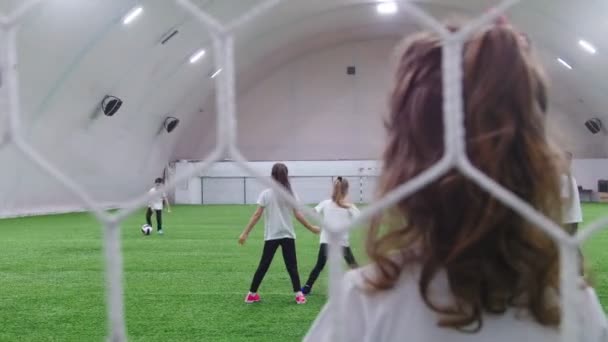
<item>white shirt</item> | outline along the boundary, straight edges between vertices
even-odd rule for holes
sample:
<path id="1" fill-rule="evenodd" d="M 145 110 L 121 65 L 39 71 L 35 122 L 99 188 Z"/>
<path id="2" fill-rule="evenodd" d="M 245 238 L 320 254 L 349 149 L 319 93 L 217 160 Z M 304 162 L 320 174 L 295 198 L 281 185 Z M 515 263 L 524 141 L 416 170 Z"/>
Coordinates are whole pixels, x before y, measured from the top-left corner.
<path id="1" fill-rule="evenodd" d="M 149 208 L 153 209 L 154 210 L 163 210 L 164 204 L 164 202 L 163 202 L 166 198 L 166 194 L 163 193 L 162 195 L 154 198 L 149 202 Z M 150 189 L 149 192 L 150 194 L 154 194 L 158 191 L 155 186 L 154 188 Z"/>
<path id="2" fill-rule="evenodd" d="M 294 208 L 288 203 L 276 196 L 272 189 L 265 189 L 259 196 L 257 203 L 260 206 L 265 208 L 264 212 L 265 228 L 265 240 L 273 240 L 285 238 L 295 239 L 296 235 L 294 230 L 292 218 Z M 294 192 L 293 196 L 298 200 L 297 196 Z"/>
<path id="3" fill-rule="evenodd" d="M 575 179 L 572 175 L 561 175 L 562 185 L 561 193 L 562 201 L 562 219 L 564 224 L 575 223 L 579 223 L 583 221 L 582 212 L 578 187 L 577 183 Z"/>
<path id="4" fill-rule="evenodd" d="M 349 208 L 343 208 L 336 204 L 333 200 L 329 199 L 321 202 L 315 208 L 316 211 L 323 216 L 325 222 L 332 226 L 336 226 L 345 225 L 351 222 L 360 212 L 354 204 Z M 341 246 L 349 246 L 349 236 L 348 232 L 341 234 L 340 239 Z M 329 234 L 324 228 L 320 235 L 320 243 L 329 243 Z"/>
<path id="5" fill-rule="evenodd" d="M 341 341 L 374 342 L 404 341 L 421 342 L 551 342 L 560 341 L 558 329 L 541 325 L 533 320 L 530 316 L 514 309 L 509 309 L 503 314 L 484 314 L 482 329 L 476 333 L 463 333 L 453 329 L 438 327 L 438 315 L 425 304 L 419 292 L 419 266 L 412 266 L 410 271 L 404 272 L 393 289 L 371 293 L 363 290 L 364 283 L 363 272 L 370 271 L 369 267 L 348 272 L 343 279 L 340 294 L 343 306 L 339 313 L 339 321 L 333 319 L 331 302 L 325 307 L 317 318 L 304 341 L 313 342 L 328 342 L 336 340 L 330 335 L 334 324 L 338 323 L 344 334 Z M 608 342 L 608 329 L 606 318 L 593 289 L 589 287 L 582 291 L 583 303 L 578 307 L 582 312 L 579 326 L 581 335 L 577 342 Z M 452 301 L 446 274 L 442 272 L 438 274 L 429 287 L 429 293 L 434 302 L 441 305 Z"/>

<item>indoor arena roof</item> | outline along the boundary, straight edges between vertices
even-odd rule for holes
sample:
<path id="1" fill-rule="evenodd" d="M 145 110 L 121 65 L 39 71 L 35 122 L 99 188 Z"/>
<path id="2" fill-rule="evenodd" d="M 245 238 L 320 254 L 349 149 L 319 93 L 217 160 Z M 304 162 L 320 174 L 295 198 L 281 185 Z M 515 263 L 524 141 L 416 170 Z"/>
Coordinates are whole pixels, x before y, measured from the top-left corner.
<path id="1" fill-rule="evenodd" d="M 208 100 L 214 83 L 208 76 L 214 73 L 209 35 L 198 21 L 173 1 L 165 0 L 119 1 L 100 0 L 82 1 L 46 0 L 36 7 L 25 17 L 19 39 L 21 63 L 23 117 L 33 130 L 45 126 L 46 120 L 62 120 L 65 129 L 73 125 L 84 125 L 105 94 L 116 94 L 125 101 L 121 115 L 115 119 L 135 130 L 151 130 L 146 125 L 157 126 L 168 112 L 184 119 L 201 109 L 206 110 L 213 102 Z M 544 61 L 552 82 L 552 103 L 560 114 L 561 129 L 567 128 L 577 140 L 584 140 L 586 148 L 599 153 L 605 138 L 588 134 L 582 124 L 587 118 L 604 116 L 604 109 L 608 107 L 604 75 L 608 75 L 607 60 L 604 55 L 608 49 L 603 35 L 608 26 L 608 3 L 591 0 L 576 1 L 560 0 L 524 0 L 507 13 L 511 21 L 530 35 Z M 351 0 L 287 0 L 238 32 L 236 52 L 239 88 L 243 89 L 265 77 L 279 65 L 309 51 L 351 40 L 379 37 L 398 37 L 420 27 L 405 10 L 391 16 L 379 16 L 374 8 L 379 1 Z M 479 15 L 499 2 L 482 0 L 428 0 L 414 2 L 438 18 L 460 17 L 469 18 Z M 195 0 L 194 3 L 223 22 L 233 19 L 260 2 L 252 0 Z M 122 22 L 125 16 L 135 5 L 143 8 L 142 15 L 126 26 Z M 19 0 L 3 0 L 0 7 L 5 14 L 23 2 Z M 188 59 L 201 47 L 208 52 L 199 63 L 191 64 Z M 578 44 L 581 39 L 593 44 L 598 53 L 591 54 Z M 163 45 L 161 40 L 174 29 L 180 32 Z M 556 59 L 561 58 L 572 70 Z"/>
<path id="2" fill-rule="evenodd" d="M 214 67 L 210 37 L 201 23 L 172 0 L 43 0 L 22 17 L 18 40 L 22 124 L 27 139 L 43 155 L 102 199 L 116 195 L 101 183 L 100 178 L 120 178 L 126 194 L 141 191 L 143 179 L 154 177 L 163 166 L 174 158 L 173 149 L 183 134 L 159 134 L 162 123 L 167 115 L 178 117 L 186 127 L 197 114 L 213 112 Z M 551 83 L 552 121 L 560 132 L 561 144 L 574 151 L 577 157 L 606 157 L 606 135 L 587 133 L 583 122 L 596 116 L 607 121 L 608 95 L 604 78 L 608 73 L 608 44 L 604 35 L 608 27 L 608 2 L 593 0 L 525 0 L 507 12 L 510 21 L 530 36 L 546 67 Z M 286 0 L 236 33 L 237 86 L 241 92 L 272 74 L 275 69 L 302 55 L 347 42 L 379 38 L 398 38 L 421 28 L 407 11 L 401 9 L 392 15 L 380 15 L 376 9 L 379 1 L 363 0 Z M 413 2 L 439 19 L 472 18 L 499 4 L 498 0 L 428 0 Z M 222 22 L 228 22 L 259 4 L 259 0 L 192 0 L 196 5 Z M 16 165 L 5 177 L 10 180 L 30 171 L 23 159 L 9 149 L 0 153 L 4 165 Z M 98 117 L 100 102 L 105 95 L 115 95 L 125 101 L 119 113 L 111 119 Z M 0 11 L 5 14 L 30 1 L 0 0 Z M 216 126 L 212 123 L 193 131 L 199 136 L 209 136 Z M 125 25 L 125 16 L 139 5 L 143 10 Z M 202 49 L 206 50 L 194 64 L 189 60 Z M 120 165 L 132 171 L 128 174 L 113 165 Z M 5 185 L 11 189 L 17 185 L 8 180 Z M 162 43 L 175 29 L 179 32 Z M 193 154 L 192 159 L 205 157 Z M 24 195 L 24 202 L 32 198 Z"/>

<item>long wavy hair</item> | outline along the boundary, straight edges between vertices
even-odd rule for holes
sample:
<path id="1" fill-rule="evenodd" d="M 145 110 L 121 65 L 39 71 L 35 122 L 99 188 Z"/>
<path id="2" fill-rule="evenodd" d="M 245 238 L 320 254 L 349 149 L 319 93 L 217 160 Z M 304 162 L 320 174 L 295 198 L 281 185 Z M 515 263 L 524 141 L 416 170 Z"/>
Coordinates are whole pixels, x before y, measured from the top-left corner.
<path id="1" fill-rule="evenodd" d="M 454 169 L 420 191 L 402 200 L 373 223 L 367 237 L 366 249 L 377 270 L 367 281 L 375 291 L 393 288 L 407 265 L 420 265 L 419 291 L 426 304 L 437 313 L 439 326 L 474 332 L 482 329 L 483 313 L 501 314 L 510 308 L 526 309 L 539 324 L 556 327 L 560 321 L 559 303 L 548 295 L 548 291 L 558 293 L 559 263 L 557 245 L 543 232 Z M 508 25 L 498 24 L 472 37 L 465 45 L 463 66 L 465 117 L 467 153 L 473 165 L 504 187 L 556 222 L 560 219 L 560 201 L 557 152 L 549 142 L 545 128 L 547 96 L 543 75 L 521 35 Z M 444 152 L 443 126 L 442 53 L 441 39 L 434 33 L 422 33 L 408 40 L 399 58 L 394 88 L 390 101 L 390 114 L 385 123 L 388 141 L 383 157 L 383 168 L 378 195 L 382 196 L 418 175 L 440 160 Z M 454 301 L 449 307 L 435 303 L 429 291 L 430 284 L 440 271 L 445 271 Z"/>

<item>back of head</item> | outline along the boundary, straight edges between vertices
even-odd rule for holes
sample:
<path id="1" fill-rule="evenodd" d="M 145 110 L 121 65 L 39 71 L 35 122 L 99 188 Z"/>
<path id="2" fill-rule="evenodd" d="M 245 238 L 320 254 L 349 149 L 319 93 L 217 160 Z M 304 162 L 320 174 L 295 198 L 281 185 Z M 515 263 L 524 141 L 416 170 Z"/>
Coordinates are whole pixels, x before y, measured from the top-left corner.
<path id="1" fill-rule="evenodd" d="M 341 177 L 336 177 L 338 178 L 334 181 L 332 195 L 332 201 L 341 207 L 347 209 L 351 207 L 345 203 L 345 198 L 348 193 L 349 183 L 345 178 Z"/>
<path id="2" fill-rule="evenodd" d="M 282 163 L 275 163 L 272 168 L 271 174 L 272 178 L 284 187 L 288 192 L 293 194 L 291 186 L 288 175 L 288 169 L 286 165 Z"/>
<path id="3" fill-rule="evenodd" d="M 164 184 L 164 180 L 161 178 L 156 178 L 155 181 L 155 185 L 160 185 Z"/>
<path id="4" fill-rule="evenodd" d="M 528 310 L 536 321 L 545 325 L 559 324 L 559 309 L 543 295 L 549 288 L 557 288 L 559 263 L 557 248 L 550 238 L 520 216 L 456 171 L 451 171 L 438 180 L 400 202 L 388 212 L 387 229 L 380 230 L 378 222 L 373 225 L 368 237 L 368 253 L 379 269 L 378 276 L 368 281 L 378 290 L 394 287 L 402 269 L 409 263 L 421 264 L 420 291 L 427 305 L 440 314 L 440 325 L 460 329 L 476 324 L 480 330 L 483 312 L 501 313 L 514 306 Z M 467 154 L 475 167 L 552 219 L 559 219 L 559 181 L 554 155 L 545 133 L 546 91 L 541 71 L 535 64 L 527 46 L 521 42 L 521 35 L 507 25 L 496 25 L 486 31 L 478 33 L 464 47 L 464 96 Z M 441 64 L 442 55 L 440 38 L 433 34 L 421 34 L 411 39 L 400 58 L 390 105 L 390 115 L 386 122 L 388 141 L 384 154 L 384 168 L 380 179 L 379 192 L 380 197 L 425 171 L 442 157 L 444 150 L 442 113 L 443 97 Z M 452 293 L 456 301 L 455 307 L 438 307 L 428 293 L 429 285 L 439 271 L 446 271 Z M 389 257 L 397 251 L 405 257 L 396 259 Z"/>

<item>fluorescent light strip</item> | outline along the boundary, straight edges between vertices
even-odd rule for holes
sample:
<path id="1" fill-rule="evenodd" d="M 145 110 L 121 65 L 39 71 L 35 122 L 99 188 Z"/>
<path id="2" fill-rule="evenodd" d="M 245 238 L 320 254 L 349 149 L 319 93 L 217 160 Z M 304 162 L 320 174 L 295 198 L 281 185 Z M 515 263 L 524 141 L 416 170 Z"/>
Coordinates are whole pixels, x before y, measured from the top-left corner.
<path id="1" fill-rule="evenodd" d="M 219 75 L 222 71 L 222 68 L 220 68 L 211 75 L 210 78 L 213 79 Z"/>
<path id="2" fill-rule="evenodd" d="M 568 63 L 562 59 L 561 58 L 557 58 L 557 61 L 563 65 L 565 67 L 571 70 L 574 68 Z"/>
<path id="3" fill-rule="evenodd" d="M 597 51 L 595 47 L 590 43 L 584 40 L 579 40 L 579 45 L 586 51 L 591 54 L 595 54 Z"/>
<path id="4" fill-rule="evenodd" d="M 202 58 L 205 54 L 206 53 L 204 49 L 201 49 L 196 52 L 190 57 L 189 62 L 193 64 L 194 63 L 195 63 Z"/>
<path id="5" fill-rule="evenodd" d="M 394 14 L 398 11 L 398 7 L 396 2 L 392 1 L 388 1 L 386 2 L 378 3 L 376 9 L 379 14 L 385 15 Z"/>
<path id="6" fill-rule="evenodd" d="M 139 16 L 142 14 L 143 10 L 144 9 L 140 6 L 133 9 L 124 17 L 123 22 L 124 25 L 128 25 L 129 24 Z"/>

